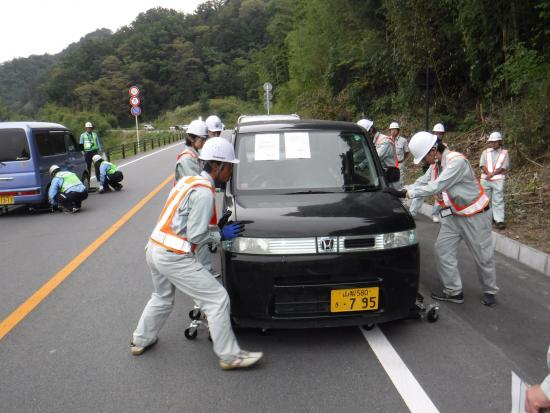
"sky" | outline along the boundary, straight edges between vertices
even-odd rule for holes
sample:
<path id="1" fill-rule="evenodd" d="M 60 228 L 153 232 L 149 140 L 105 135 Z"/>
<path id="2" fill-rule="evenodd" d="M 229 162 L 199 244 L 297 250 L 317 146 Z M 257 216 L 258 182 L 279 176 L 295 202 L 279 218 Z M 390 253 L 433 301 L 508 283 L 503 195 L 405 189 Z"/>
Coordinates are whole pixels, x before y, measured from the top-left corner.
<path id="1" fill-rule="evenodd" d="M 114 0 L 0 0 L 0 63 L 19 57 L 27 57 L 33 54 L 56 54 L 72 43 L 79 41 L 81 37 L 100 28 L 108 28 L 114 32 L 119 28 L 132 22 L 138 14 L 155 7 L 171 8 L 186 13 L 193 13 L 197 6 L 206 0 L 132 0 L 128 1 Z"/>

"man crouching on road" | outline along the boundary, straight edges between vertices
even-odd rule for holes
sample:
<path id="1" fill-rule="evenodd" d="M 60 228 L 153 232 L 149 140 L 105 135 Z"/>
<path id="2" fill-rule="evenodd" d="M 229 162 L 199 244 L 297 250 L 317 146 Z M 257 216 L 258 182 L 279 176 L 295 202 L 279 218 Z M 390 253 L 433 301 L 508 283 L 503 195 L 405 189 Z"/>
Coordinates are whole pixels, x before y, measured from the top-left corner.
<path id="1" fill-rule="evenodd" d="M 432 166 L 436 161 L 440 162 L 442 170 L 436 179 L 424 184 L 410 187 L 408 190 L 400 191 L 388 187 L 386 191 L 401 197 L 414 198 L 431 196 L 437 194 L 442 195 L 445 206 L 440 212 L 442 225 L 435 246 L 438 273 L 445 289 L 440 293 L 432 293 L 431 297 L 436 300 L 447 301 L 460 304 L 464 302 L 461 279 L 456 258 L 460 241 L 464 240 L 474 259 L 483 292 L 481 303 L 487 306 L 492 306 L 496 303 L 495 294 L 499 291 L 497 287 L 491 226 L 491 214 L 489 206 L 489 199 L 478 181 L 470 164 L 463 154 L 450 150 L 429 132 L 419 132 L 412 137 L 408 147 L 414 158 L 414 163 L 418 165 L 422 160 Z"/>
<path id="2" fill-rule="evenodd" d="M 263 357 L 262 352 L 249 352 L 240 349 L 231 326 L 230 315 L 230 302 L 226 289 L 199 262 L 194 252 L 197 248 L 206 244 L 218 245 L 221 240 L 229 240 L 239 236 L 245 225 L 237 223 L 229 223 L 218 229 L 214 201 L 215 183 L 227 182 L 231 177 L 233 164 L 240 162 L 235 157 L 233 146 L 225 139 L 216 137 L 208 140 L 203 147 L 200 159 L 206 162 L 204 169 L 200 176 L 184 177 L 180 179 L 171 191 L 146 248 L 146 260 L 151 272 L 154 289 L 153 293 L 143 312 L 133 336 L 130 352 L 134 355 L 140 355 L 149 347 L 157 342 L 159 332 L 173 308 L 176 288 L 193 298 L 207 317 L 214 351 L 219 358 L 219 366 L 225 370 L 250 367 Z"/>

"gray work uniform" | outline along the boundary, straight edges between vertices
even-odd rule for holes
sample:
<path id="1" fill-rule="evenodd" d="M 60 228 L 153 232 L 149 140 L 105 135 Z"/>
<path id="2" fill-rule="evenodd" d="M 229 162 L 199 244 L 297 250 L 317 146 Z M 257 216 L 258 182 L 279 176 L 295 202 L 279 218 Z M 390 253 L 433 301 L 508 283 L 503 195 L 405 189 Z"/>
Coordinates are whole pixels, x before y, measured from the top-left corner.
<path id="1" fill-rule="evenodd" d="M 548 374 L 541 384 L 541 389 L 548 399 L 550 399 L 550 374 Z M 547 359 L 547 365 L 550 372 L 550 347 L 548 348 Z"/>
<path id="2" fill-rule="evenodd" d="M 437 260 L 437 270 L 444 287 L 444 292 L 451 296 L 462 292 L 462 284 L 456 257 L 460 241 L 464 240 L 474 258 L 480 282 L 484 293 L 496 294 L 498 290 L 496 283 L 496 277 L 491 225 L 490 211 L 483 211 L 467 217 L 455 215 L 453 206 L 453 215 L 442 218 L 440 231 L 435 244 L 435 249 Z M 413 198 L 430 196 L 446 191 L 451 199 L 458 205 L 469 205 L 480 197 L 480 188 L 473 170 L 468 160 L 460 156 L 447 164 L 447 155 L 451 152 L 447 149 L 443 152 L 442 161 L 442 173 L 435 179 L 422 186 L 414 186 L 408 190 L 409 196 Z"/>
<path id="3" fill-rule="evenodd" d="M 430 165 L 430 167 L 426 170 L 425 174 L 418 178 L 413 185 L 406 186 L 412 188 L 416 186 L 420 186 L 425 185 L 434 179 L 433 176 L 433 171 L 434 165 Z M 424 202 L 424 198 L 413 198 L 410 204 L 409 211 L 412 216 L 416 216 L 417 212 L 421 207 Z M 432 216 L 436 216 L 439 217 L 439 212 L 442 208 L 440 206 L 435 200 L 432 209 Z M 440 169 L 440 166 L 437 164 L 434 166 Z"/>
<path id="4" fill-rule="evenodd" d="M 185 176 L 195 176 L 199 175 L 202 169 L 201 161 L 198 157 L 199 155 L 198 151 L 194 148 L 190 146 L 185 145 L 185 149 L 194 153 L 197 157 L 193 157 L 188 154 L 183 154 L 178 160 L 176 164 L 175 171 L 175 180 L 176 182 L 180 179 Z"/>
<path id="5" fill-rule="evenodd" d="M 230 301 L 226 290 L 199 261 L 195 253 L 179 254 L 170 251 L 150 240 L 146 248 L 146 260 L 151 272 L 154 289 L 153 293 L 142 314 L 133 336 L 133 343 L 138 346 L 146 347 L 155 340 L 173 308 L 176 288 L 193 298 L 207 317 L 214 351 L 219 358 L 227 362 L 232 362 L 241 350 L 231 327 L 230 314 Z M 217 229 L 213 230 L 209 227 L 213 211 L 212 205 L 214 201 L 212 191 L 205 187 L 193 187 L 182 200 L 172 220 L 171 225 L 173 231 L 197 246 L 211 244 L 217 245 L 220 241 L 220 235 Z"/>
<path id="6" fill-rule="evenodd" d="M 491 200 L 491 206 L 493 214 L 493 218 L 496 223 L 504 222 L 505 218 L 504 189 L 505 179 L 500 179 L 488 180 L 481 177 L 481 183 L 484 188 L 486 193 Z M 497 161 L 502 151 L 502 147 L 496 150 L 492 150 L 492 155 L 493 170 L 495 170 Z M 507 152 L 500 167 L 505 169 L 504 174 L 510 167 L 510 161 L 508 152 Z M 487 154 L 488 150 L 484 150 L 480 158 L 480 168 L 487 165 Z"/>
<path id="7" fill-rule="evenodd" d="M 375 142 L 376 146 L 376 150 L 381 162 L 382 166 L 385 168 L 391 167 L 395 167 L 396 159 L 396 154 L 395 147 L 393 143 L 389 141 L 390 137 L 385 138 L 377 138 Z M 389 183 L 389 186 L 398 189 L 402 187 L 401 181 Z"/>
<path id="8" fill-rule="evenodd" d="M 402 188 L 404 184 L 405 174 L 406 169 L 404 161 L 406 154 L 409 153 L 408 140 L 401 136 L 396 137 L 396 144 L 397 156 L 399 164 L 400 174 L 400 187 Z"/>

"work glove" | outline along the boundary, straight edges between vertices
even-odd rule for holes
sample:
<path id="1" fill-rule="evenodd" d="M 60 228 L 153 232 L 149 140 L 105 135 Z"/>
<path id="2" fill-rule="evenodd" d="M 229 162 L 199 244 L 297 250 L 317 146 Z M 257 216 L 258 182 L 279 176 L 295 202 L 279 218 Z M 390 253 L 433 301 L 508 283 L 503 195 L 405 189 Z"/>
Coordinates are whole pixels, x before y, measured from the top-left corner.
<path id="1" fill-rule="evenodd" d="M 105 192 L 104 187 L 101 185 L 100 184 L 98 191 L 98 193 L 102 194 L 103 193 Z"/>
<path id="2" fill-rule="evenodd" d="M 397 190 L 393 188 L 389 187 L 387 187 L 383 189 L 383 192 L 390 194 L 399 198 L 406 198 L 407 194 L 407 190 L 403 189 L 404 190 Z"/>
<path id="3" fill-rule="evenodd" d="M 239 236 L 243 232 L 245 228 L 244 224 L 236 222 L 237 223 L 230 223 L 225 225 L 220 231 L 221 236 L 221 240 L 230 240 L 235 238 Z"/>

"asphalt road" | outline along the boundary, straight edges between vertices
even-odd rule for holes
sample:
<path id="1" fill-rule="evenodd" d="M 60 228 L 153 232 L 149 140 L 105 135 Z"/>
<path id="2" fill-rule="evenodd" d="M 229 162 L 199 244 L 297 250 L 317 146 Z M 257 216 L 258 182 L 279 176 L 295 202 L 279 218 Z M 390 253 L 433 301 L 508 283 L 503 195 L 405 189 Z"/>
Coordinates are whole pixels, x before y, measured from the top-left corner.
<path id="1" fill-rule="evenodd" d="M 189 298 L 178 294 L 175 310 L 163 329 L 158 344 L 140 358 L 131 356 L 127 345 L 152 288 L 143 250 L 169 190 L 168 184 L 77 268 L 66 279 L 0 341 L 0 412 L 335 412 L 421 412 L 420 401 L 414 396 L 402 396 L 391 378 L 392 365 L 385 364 L 365 338 L 385 337 L 406 366 L 392 373 L 403 378 L 409 370 L 436 409 L 442 412 L 510 412 L 510 374 L 512 370 L 530 382 L 539 382 L 546 374 L 545 358 L 550 339 L 550 279 L 497 254 L 499 304 L 494 308 L 483 307 L 479 301 L 481 294 L 472 260 L 464 246 L 459 255 L 466 302 L 462 305 L 443 303 L 438 323 L 414 320 L 389 323 L 364 334 L 359 328 L 307 330 L 274 330 L 263 336 L 253 329 L 236 331 L 242 348 L 265 351 L 265 359 L 256 369 L 227 372 L 220 370 L 204 330 L 195 341 L 185 340 L 184 333 L 192 303 Z M 30 214 L 19 208 L 0 218 L 0 322 L 168 177 L 178 148 L 177 144 L 123 166 L 125 188 L 121 193 L 90 194 L 80 214 Z M 432 248 L 439 227 L 422 217 L 417 220 L 422 253 L 422 293 L 439 289 Z"/>

